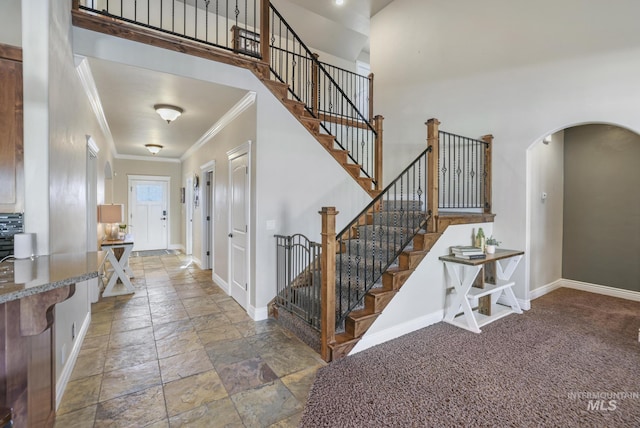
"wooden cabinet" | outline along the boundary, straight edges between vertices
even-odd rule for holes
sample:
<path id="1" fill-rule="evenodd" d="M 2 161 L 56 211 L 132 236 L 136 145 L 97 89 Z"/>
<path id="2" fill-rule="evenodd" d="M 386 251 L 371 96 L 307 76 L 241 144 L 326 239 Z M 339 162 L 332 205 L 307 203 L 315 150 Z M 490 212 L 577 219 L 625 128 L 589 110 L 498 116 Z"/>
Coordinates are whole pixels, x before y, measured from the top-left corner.
<path id="1" fill-rule="evenodd" d="M 0 44 L 0 184 L 0 212 L 24 212 L 24 175 L 23 160 L 24 156 L 23 135 L 23 98 L 22 55 L 21 49 L 14 47 Z"/>

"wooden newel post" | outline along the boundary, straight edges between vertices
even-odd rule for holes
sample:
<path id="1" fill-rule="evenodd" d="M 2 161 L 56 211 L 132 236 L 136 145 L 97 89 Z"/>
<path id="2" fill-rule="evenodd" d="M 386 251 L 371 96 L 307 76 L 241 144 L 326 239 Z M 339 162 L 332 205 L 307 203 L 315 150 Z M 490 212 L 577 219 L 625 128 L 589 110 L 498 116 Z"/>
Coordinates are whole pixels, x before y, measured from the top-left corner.
<path id="1" fill-rule="evenodd" d="M 375 190 L 383 190 L 383 123 L 384 117 L 380 115 L 376 115 L 374 119 L 374 128 L 376 132 L 375 145 L 375 152 L 374 157 L 375 163 L 374 172 L 375 186 Z"/>
<path id="2" fill-rule="evenodd" d="M 437 222 L 439 202 L 439 169 L 438 165 L 439 161 L 439 126 L 440 122 L 437 119 L 433 118 L 424 123 L 427 125 L 427 148 L 431 148 L 428 154 L 428 168 L 427 201 L 427 211 L 431 213 L 432 217 L 428 225 L 428 232 L 437 232 Z"/>
<path id="3" fill-rule="evenodd" d="M 79 10 L 79 0 L 72 0 L 72 10 Z"/>
<path id="4" fill-rule="evenodd" d="M 270 39 L 269 41 L 270 29 L 269 15 L 270 9 L 270 0 L 261 0 L 260 5 L 260 50 L 262 62 L 268 65 L 270 64 Z M 269 78 L 268 74 L 266 77 L 264 78 Z M 269 69 L 267 67 L 267 72 Z"/>
<path id="5" fill-rule="evenodd" d="M 321 290 L 321 355 L 323 359 L 328 362 L 331 360 L 331 352 L 329 346 L 335 344 L 335 321 L 336 317 L 335 304 L 336 295 L 335 291 L 336 259 L 336 238 L 335 223 L 337 212 L 334 207 L 323 207 L 320 213 L 322 217 L 322 244 L 321 267 L 322 271 Z"/>
<path id="6" fill-rule="evenodd" d="M 484 187 L 484 213 L 492 213 L 492 149 L 493 135 L 489 134 L 482 137 L 481 138 L 487 145 L 485 153 L 485 174 L 486 172 Z"/>
<path id="7" fill-rule="evenodd" d="M 317 61 L 320 56 L 316 53 L 312 53 L 315 60 L 316 61 L 312 61 L 312 89 L 313 87 L 312 94 L 312 111 L 315 117 L 318 117 L 319 103 L 319 92 L 320 88 L 319 79 L 319 70 Z"/>

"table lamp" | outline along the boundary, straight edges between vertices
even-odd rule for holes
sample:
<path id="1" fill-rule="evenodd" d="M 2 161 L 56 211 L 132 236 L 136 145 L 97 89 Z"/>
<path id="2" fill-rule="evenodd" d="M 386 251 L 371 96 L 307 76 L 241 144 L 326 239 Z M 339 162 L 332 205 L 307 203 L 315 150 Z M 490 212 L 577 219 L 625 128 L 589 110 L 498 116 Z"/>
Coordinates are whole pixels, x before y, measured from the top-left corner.
<path id="1" fill-rule="evenodd" d="M 119 223 L 123 222 L 124 216 L 124 204 L 112 204 L 110 205 L 98 205 L 98 222 L 106 224 L 105 230 L 108 230 L 106 237 L 112 240 L 118 240 Z"/>

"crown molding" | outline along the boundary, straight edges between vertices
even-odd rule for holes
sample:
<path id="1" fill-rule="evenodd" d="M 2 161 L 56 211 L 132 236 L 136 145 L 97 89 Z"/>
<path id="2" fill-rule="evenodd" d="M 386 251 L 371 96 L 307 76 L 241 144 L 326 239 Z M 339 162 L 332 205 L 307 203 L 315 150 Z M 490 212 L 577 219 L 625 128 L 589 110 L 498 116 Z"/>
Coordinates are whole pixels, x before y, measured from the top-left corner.
<path id="1" fill-rule="evenodd" d="M 99 94 L 87 59 L 84 57 L 76 55 L 76 69 L 80 79 L 83 88 L 100 127 L 105 137 L 111 153 L 113 157 L 117 157 L 118 154 L 115 145 L 115 143 L 103 110 Z"/>
<path id="2" fill-rule="evenodd" d="M 248 108 L 255 103 L 256 97 L 256 92 L 250 91 L 228 111 L 207 131 L 180 157 L 180 161 L 184 161 L 208 141 L 221 131 L 243 112 Z"/>
<path id="3" fill-rule="evenodd" d="M 116 155 L 115 157 L 116 159 L 131 160 L 145 161 L 160 162 L 177 163 L 181 163 L 181 160 L 177 158 L 172 158 L 153 156 L 126 155 Z"/>

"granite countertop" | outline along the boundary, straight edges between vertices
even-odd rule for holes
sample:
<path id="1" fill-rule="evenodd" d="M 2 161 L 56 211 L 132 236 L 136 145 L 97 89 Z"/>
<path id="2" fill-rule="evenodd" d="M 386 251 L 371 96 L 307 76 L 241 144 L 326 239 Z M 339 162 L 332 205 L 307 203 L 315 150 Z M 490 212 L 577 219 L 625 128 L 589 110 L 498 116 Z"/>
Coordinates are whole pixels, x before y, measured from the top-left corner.
<path id="1" fill-rule="evenodd" d="M 104 257 L 104 252 L 87 252 L 83 253 L 55 254 L 35 257 L 28 259 L 10 259 L 0 263 L 0 304 L 75 283 L 85 281 L 98 276 L 98 268 Z"/>

